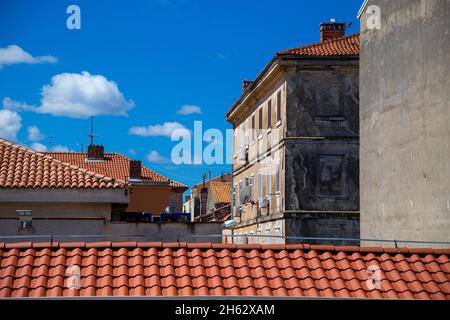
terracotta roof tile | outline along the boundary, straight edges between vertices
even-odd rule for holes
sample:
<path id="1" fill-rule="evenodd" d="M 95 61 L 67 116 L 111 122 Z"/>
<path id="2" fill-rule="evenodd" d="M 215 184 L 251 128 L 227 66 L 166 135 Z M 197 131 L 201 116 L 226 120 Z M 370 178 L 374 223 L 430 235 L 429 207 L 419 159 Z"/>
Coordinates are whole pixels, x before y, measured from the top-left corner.
<path id="1" fill-rule="evenodd" d="M 353 35 L 345 36 L 340 38 L 332 39 L 316 43 L 311 44 L 283 50 L 277 53 L 277 55 L 313 56 L 359 56 L 359 34 L 355 34 Z"/>
<path id="2" fill-rule="evenodd" d="M 0 188 L 18 189 L 29 188 L 64 188 L 87 189 L 124 188 L 125 182 L 115 178 L 88 171 L 82 167 L 71 165 L 55 158 L 19 145 L 0 139 Z M 28 246 L 27 243 L 22 245 Z"/>
<path id="3" fill-rule="evenodd" d="M 119 153 L 105 153 L 104 155 L 105 161 L 85 161 L 87 154 L 79 152 L 45 152 L 45 154 L 59 160 L 94 172 L 123 181 L 128 181 L 131 159 Z M 142 180 L 148 182 L 169 182 L 170 186 L 176 189 L 187 189 L 187 186 L 178 182 L 171 180 L 145 166 L 142 166 Z"/>
<path id="4" fill-rule="evenodd" d="M 211 181 L 210 183 L 210 187 L 213 198 L 216 203 L 227 204 L 231 203 L 231 182 Z"/>
<path id="5" fill-rule="evenodd" d="M 28 243 L 9 244 L 0 250 L 0 297 L 51 296 L 154 295 L 254 295 L 277 296 L 302 296 L 363 298 L 450 299 L 450 261 L 448 251 L 416 250 L 388 253 L 384 249 L 356 248 L 352 251 L 348 246 L 341 251 L 341 247 L 292 245 L 267 246 L 213 245 L 209 243 L 190 244 L 184 243 L 147 243 L 125 242 L 120 243 L 99 242 L 95 243 L 66 243 L 41 245 Z M 379 289 L 369 289 L 367 282 L 368 274 L 366 269 L 373 262 L 381 270 L 381 282 Z M 66 268 L 77 264 L 80 268 L 80 289 L 67 288 L 70 274 Z"/>

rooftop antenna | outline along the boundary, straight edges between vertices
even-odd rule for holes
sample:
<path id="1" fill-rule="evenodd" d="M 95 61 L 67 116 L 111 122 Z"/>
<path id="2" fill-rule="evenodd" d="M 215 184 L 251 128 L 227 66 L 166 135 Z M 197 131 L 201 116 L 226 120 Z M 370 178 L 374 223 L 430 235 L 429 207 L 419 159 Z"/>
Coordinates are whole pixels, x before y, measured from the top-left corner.
<path id="1" fill-rule="evenodd" d="M 49 136 L 49 151 L 52 151 L 53 149 L 53 141 L 55 137 L 56 136 Z"/>
<path id="2" fill-rule="evenodd" d="M 84 151 L 84 147 L 83 143 L 76 143 L 77 146 L 80 147 L 81 153 L 85 152 Z"/>
<path id="3" fill-rule="evenodd" d="M 90 134 L 88 136 L 90 139 L 90 145 L 92 146 L 94 143 L 94 137 L 98 137 L 98 135 L 94 135 L 94 116 L 91 116 L 91 127 Z"/>

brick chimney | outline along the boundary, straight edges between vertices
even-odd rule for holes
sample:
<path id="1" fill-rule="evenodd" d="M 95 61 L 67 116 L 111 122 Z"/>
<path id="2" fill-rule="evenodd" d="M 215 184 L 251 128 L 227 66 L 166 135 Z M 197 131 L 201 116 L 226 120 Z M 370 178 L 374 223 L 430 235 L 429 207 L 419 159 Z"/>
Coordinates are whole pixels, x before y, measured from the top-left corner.
<path id="1" fill-rule="evenodd" d="M 243 80 L 242 83 L 242 88 L 244 92 L 247 88 L 247 87 L 251 85 L 253 81 L 247 80 Z"/>
<path id="2" fill-rule="evenodd" d="M 329 22 L 331 23 L 321 23 L 320 26 L 320 41 L 324 41 L 328 40 L 345 36 L 345 23 Z"/>
<path id="3" fill-rule="evenodd" d="M 104 146 L 102 145 L 89 145 L 88 148 L 87 159 L 92 160 L 104 160 Z"/>
<path id="4" fill-rule="evenodd" d="M 206 176 L 205 174 L 202 174 L 202 186 L 200 190 L 200 216 L 205 215 L 207 211 L 206 206 L 207 208 L 208 187 L 207 189 L 205 180 Z"/>
<path id="5" fill-rule="evenodd" d="M 142 169 L 141 161 L 139 160 L 130 160 L 130 165 L 129 178 L 132 179 L 141 179 L 141 167 Z"/>
<path id="6" fill-rule="evenodd" d="M 206 187 L 202 187 L 200 191 L 200 216 L 205 215 L 207 212 L 207 204 L 208 192 L 208 188 Z"/>

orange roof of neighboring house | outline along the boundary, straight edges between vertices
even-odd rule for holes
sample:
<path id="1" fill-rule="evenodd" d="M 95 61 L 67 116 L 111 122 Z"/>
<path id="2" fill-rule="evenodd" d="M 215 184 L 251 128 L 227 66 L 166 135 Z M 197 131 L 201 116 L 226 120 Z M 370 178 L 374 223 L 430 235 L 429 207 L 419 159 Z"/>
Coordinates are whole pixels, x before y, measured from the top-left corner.
<path id="1" fill-rule="evenodd" d="M 450 249 L 421 249 L 340 247 L 313 245 L 241 245 L 202 243 L 138 243 L 134 242 L 60 243 L 0 243 L 0 297 L 73 296 L 191 296 L 202 295 L 287 296 L 310 297 L 437 299 L 450 299 Z M 368 281 L 368 268 L 380 270 L 380 284 Z M 77 282 L 77 273 L 80 277 L 79 287 L 73 287 Z"/>
<path id="2" fill-rule="evenodd" d="M 212 181 L 225 182 L 231 182 L 231 174 L 229 173 L 225 173 L 222 175 L 220 175 L 216 177 L 210 178 L 212 179 L 205 180 L 205 185 L 207 188 Z M 194 197 L 199 197 L 200 193 L 200 190 L 202 186 L 202 183 L 200 183 L 195 185 L 191 188 L 193 192 L 192 192 Z"/>
<path id="3" fill-rule="evenodd" d="M 128 181 L 130 166 L 130 161 L 131 159 L 121 154 L 115 153 L 104 153 L 105 159 L 104 161 L 85 161 L 87 154 L 79 152 L 44 152 L 48 155 L 65 162 L 71 163 L 94 172 L 103 174 L 124 181 Z M 146 182 L 170 182 L 171 187 L 178 189 L 187 189 L 187 186 L 167 178 L 144 166 L 142 166 L 142 180 Z"/>
<path id="4" fill-rule="evenodd" d="M 351 35 L 333 39 L 327 40 L 320 42 L 288 49 L 278 52 L 277 55 L 315 56 L 358 56 L 360 47 L 359 33 Z"/>
<path id="5" fill-rule="evenodd" d="M 211 181 L 210 184 L 210 189 L 215 203 L 223 203 L 221 204 L 231 203 L 231 183 L 227 182 Z"/>
<path id="6" fill-rule="evenodd" d="M 73 164 L 64 162 L 44 154 L 22 146 L 0 139 L 0 188 L 79 188 L 86 189 L 103 188 L 121 188 L 125 186 L 125 181 L 87 170 Z"/>

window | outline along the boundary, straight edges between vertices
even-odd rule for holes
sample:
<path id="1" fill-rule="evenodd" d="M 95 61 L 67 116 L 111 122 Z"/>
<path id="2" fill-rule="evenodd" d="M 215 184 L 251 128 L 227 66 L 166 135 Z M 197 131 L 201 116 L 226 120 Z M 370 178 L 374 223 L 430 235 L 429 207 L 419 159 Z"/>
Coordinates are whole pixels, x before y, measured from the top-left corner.
<path id="1" fill-rule="evenodd" d="M 261 243 L 261 229 L 259 226 L 258 229 L 256 233 L 256 241 L 257 243 Z"/>
<path id="2" fill-rule="evenodd" d="M 253 200 L 254 199 L 253 190 L 254 180 L 254 176 L 252 176 L 254 175 L 250 176 L 249 181 L 249 185 L 248 190 L 249 200 Z"/>
<path id="3" fill-rule="evenodd" d="M 266 178 L 266 197 L 269 198 L 272 192 L 271 187 L 271 179 L 272 175 L 271 168 L 270 166 L 267 167 Z"/>
<path id="4" fill-rule="evenodd" d="M 243 200 L 243 204 L 249 203 L 248 202 L 250 198 L 249 195 L 249 186 L 250 180 L 249 182 L 249 177 L 245 177 L 244 190 Z"/>
<path id="5" fill-rule="evenodd" d="M 270 227 L 266 228 L 265 233 L 265 244 L 270 244 L 270 228 L 268 228 Z"/>
<path id="6" fill-rule="evenodd" d="M 252 115 L 251 126 L 252 130 L 251 135 L 251 142 L 254 142 L 255 138 L 255 114 Z"/>
<path id="7" fill-rule="evenodd" d="M 240 160 L 246 159 L 245 158 L 245 124 L 244 124 L 238 129 L 239 145 L 238 156 Z"/>
<path id="8" fill-rule="evenodd" d="M 277 122 L 281 122 L 281 91 L 282 90 L 278 91 L 277 96 L 277 102 L 276 100 L 277 108 Z"/>
<path id="9" fill-rule="evenodd" d="M 263 199 L 262 192 L 262 176 L 260 172 L 258 174 L 258 196 L 259 202 L 261 205 L 262 201 L 262 197 Z"/>
<path id="10" fill-rule="evenodd" d="M 276 163 L 276 178 L 275 176 L 276 182 L 275 180 L 276 184 L 276 193 L 279 193 L 280 191 L 280 163 L 278 160 Z"/>
<path id="11" fill-rule="evenodd" d="M 248 237 L 248 243 L 254 243 L 255 241 L 254 240 L 253 233 L 255 232 L 251 231 L 250 232 L 249 234 L 251 235 Z"/>
<path id="12" fill-rule="evenodd" d="M 267 113 L 267 127 L 268 129 L 272 127 L 271 124 L 271 112 L 272 112 L 271 110 L 272 102 L 270 98 L 268 102 Z"/>
<path id="13" fill-rule="evenodd" d="M 280 236 L 281 236 L 280 227 L 277 226 L 275 229 L 275 237 L 274 241 L 276 244 L 280 244 L 280 239 L 281 241 Z"/>
<path id="14" fill-rule="evenodd" d="M 262 106 L 259 110 L 259 127 L 258 125 L 259 130 L 259 134 L 262 134 L 263 122 L 263 109 Z"/>
<path id="15" fill-rule="evenodd" d="M 232 189 L 232 206 L 234 214 L 235 216 L 236 212 L 236 190 L 237 186 L 235 183 Z"/>
<path id="16" fill-rule="evenodd" d="M 245 147 L 247 147 L 249 143 L 249 139 L 248 126 L 248 121 L 247 119 L 244 125 L 244 132 L 243 132 L 245 139 L 244 137 L 244 141 Z"/>
<path id="17" fill-rule="evenodd" d="M 241 179 L 239 182 L 239 207 L 241 206 L 244 201 L 243 197 L 244 195 L 243 185 L 243 181 Z"/>

